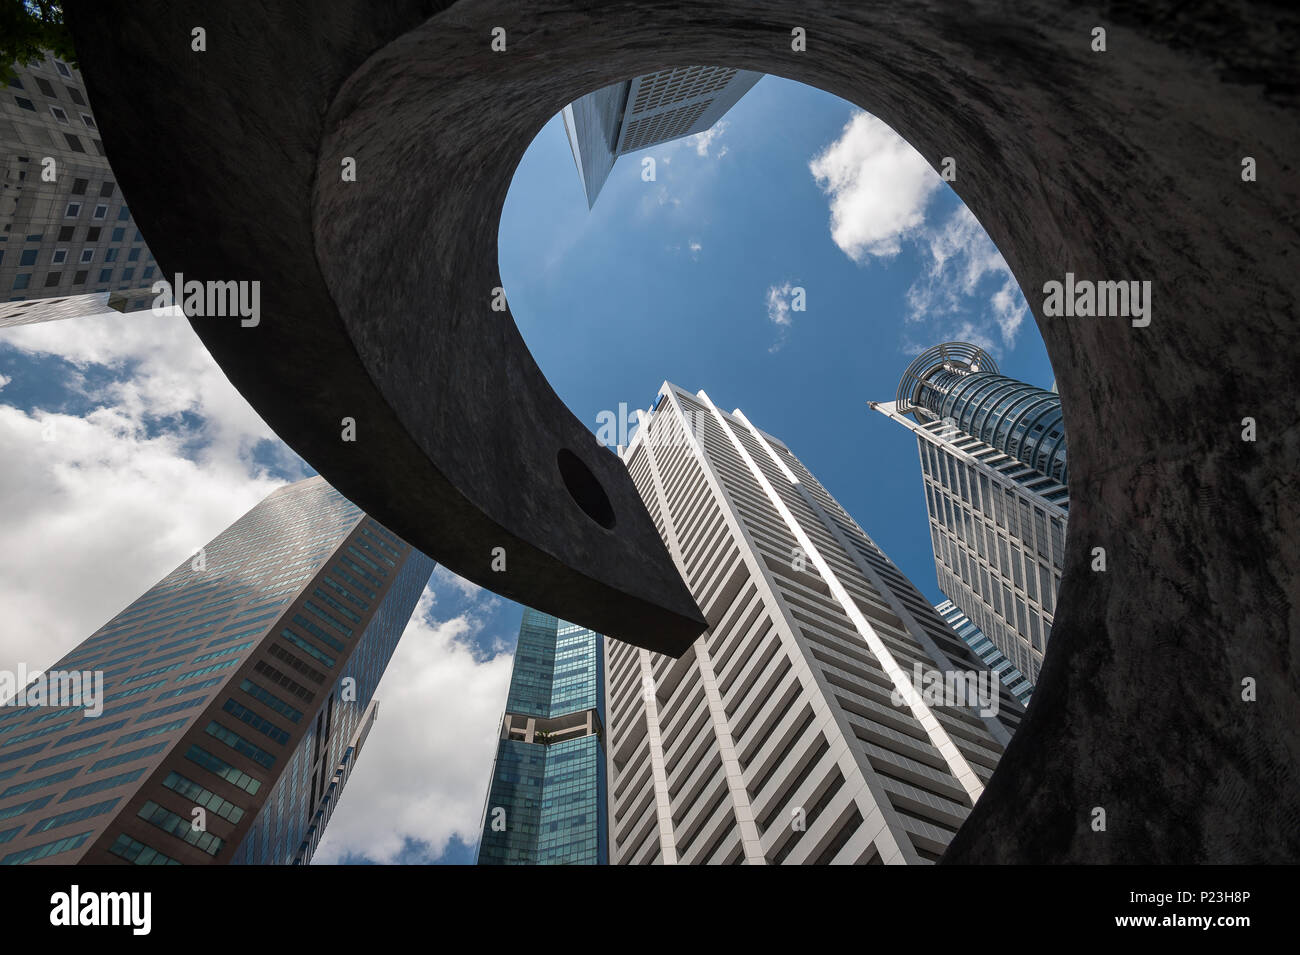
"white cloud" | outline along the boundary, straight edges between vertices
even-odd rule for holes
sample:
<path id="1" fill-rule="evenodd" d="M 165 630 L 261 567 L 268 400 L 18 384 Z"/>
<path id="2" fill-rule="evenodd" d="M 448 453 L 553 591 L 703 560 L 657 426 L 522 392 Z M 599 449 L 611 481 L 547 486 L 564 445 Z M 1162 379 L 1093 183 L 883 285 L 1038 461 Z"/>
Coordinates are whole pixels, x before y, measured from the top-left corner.
<path id="1" fill-rule="evenodd" d="M 0 389 L 2 389 L 12 381 L 12 379 L 0 373 Z"/>
<path id="2" fill-rule="evenodd" d="M 942 226 L 929 230 L 923 242 L 929 258 L 925 270 L 908 291 L 909 322 L 925 322 L 929 330 L 947 340 L 967 340 L 993 351 L 1000 351 L 999 346 L 1012 347 L 1028 311 L 1028 306 L 1007 264 L 973 214 L 964 206 L 959 206 Z M 974 308 L 979 321 L 971 319 L 972 299 L 988 294 L 986 304 Z M 991 294 L 986 290 L 989 279 L 998 284 Z"/>
<path id="3" fill-rule="evenodd" d="M 60 355 L 87 372 L 95 365 L 131 371 L 125 378 L 101 385 L 87 385 L 100 376 L 71 375 L 70 390 L 98 407 L 80 416 L 0 405 L 0 501 L 0 618 L 15 622 L 0 637 L 0 667 L 47 667 L 282 483 L 251 462 L 252 448 L 272 433 L 225 378 L 185 321 L 149 314 L 111 314 L 10 328 L 0 340 L 30 355 Z M 191 415 L 189 426 L 175 419 L 158 428 L 158 416 Z M 297 460 L 284 448 L 285 463 Z"/>
<path id="4" fill-rule="evenodd" d="M 792 325 L 790 296 L 792 291 L 792 284 L 788 281 L 781 285 L 774 285 L 769 288 L 766 295 L 767 314 L 770 321 L 779 326 L 787 326 Z"/>
<path id="5" fill-rule="evenodd" d="M 792 282 L 788 281 L 769 287 L 766 294 L 766 307 L 768 320 L 778 328 L 778 339 L 768 348 L 769 354 L 778 351 L 784 345 L 793 322 L 792 311 L 792 296 L 795 287 Z"/>
<path id="6" fill-rule="evenodd" d="M 845 254 L 858 264 L 895 257 L 907 243 L 916 243 L 923 259 L 923 271 L 907 292 L 908 322 L 925 322 L 925 337 L 940 340 L 964 339 L 992 350 L 1012 346 L 1029 309 L 1005 261 L 973 215 L 962 205 L 941 225 L 929 225 L 926 215 L 932 195 L 939 191 L 943 181 L 916 151 L 883 122 L 861 111 L 851 117 L 838 139 L 810 161 L 809 169 L 830 200 L 832 239 Z M 991 293 L 988 287 L 990 280 L 998 283 Z"/>
<path id="7" fill-rule="evenodd" d="M 499 598 L 482 587 L 454 573 L 442 565 L 438 565 L 434 570 L 433 579 L 439 586 L 446 585 L 468 600 L 475 601 L 485 597 L 492 603 L 499 602 Z"/>
<path id="8" fill-rule="evenodd" d="M 313 862 L 328 863 L 355 853 L 379 862 L 392 862 L 403 848 L 405 838 L 429 844 L 432 855 L 440 854 L 454 835 L 473 845 L 477 836 L 513 663 L 512 654 L 499 654 L 482 663 L 476 660 L 465 638 L 479 634 L 482 626 L 473 616 L 461 615 L 445 621 L 434 620 L 435 592 L 430 588 L 424 593 L 375 694 L 380 703 L 377 723 L 368 738 Z"/>
<path id="9" fill-rule="evenodd" d="M 702 244 L 696 240 L 692 240 L 689 244 L 689 250 L 693 253 L 699 253 L 702 249 Z"/>
<path id="10" fill-rule="evenodd" d="M 685 138 L 686 144 L 694 147 L 697 155 L 708 159 L 712 145 L 721 138 L 729 123 L 725 120 L 720 120 L 707 130 Z M 714 158 L 721 158 L 727 153 L 727 147 L 720 144 L 719 150 L 714 154 Z"/>
<path id="11" fill-rule="evenodd" d="M 882 121 L 864 112 L 856 112 L 845 126 L 839 138 L 811 160 L 809 167 L 818 184 L 830 198 L 832 239 L 842 251 L 860 265 L 875 258 L 891 258 L 900 252 L 903 240 L 919 233 L 923 225 L 927 203 L 942 183 L 938 176 L 911 146 Z"/>

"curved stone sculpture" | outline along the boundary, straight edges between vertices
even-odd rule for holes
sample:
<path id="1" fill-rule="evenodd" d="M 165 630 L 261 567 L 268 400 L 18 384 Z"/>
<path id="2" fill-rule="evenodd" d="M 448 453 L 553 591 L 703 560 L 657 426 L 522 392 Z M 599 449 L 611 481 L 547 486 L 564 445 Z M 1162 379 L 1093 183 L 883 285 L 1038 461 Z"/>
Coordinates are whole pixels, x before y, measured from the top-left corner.
<path id="1" fill-rule="evenodd" d="M 563 407 L 530 358 L 507 312 L 493 312 L 499 213 L 517 161 L 542 124 L 579 94 L 664 66 L 706 63 L 762 71 L 800 80 L 848 99 L 887 121 L 934 164 L 956 158 L 955 188 L 1003 252 L 1033 307 L 1059 381 L 1071 448 L 1069 555 L 1052 643 L 1028 717 L 947 856 L 948 861 L 1123 862 L 1290 860 L 1300 858 L 1297 493 L 1296 276 L 1300 253 L 1294 14 L 1209 3 L 1066 10 L 1040 0 L 1006 4 L 754 2 L 595 4 L 571 2 L 353 3 L 131 2 L 70 3 L 69 19 L 113 167 L 164 271 L 198 279 L 262 280 L 261 325 L 198 317 L 192 324 L 228 375 L 275 431 L 358 505 L 453 570 L 498 592 L 642 645 L 678 653 L 703 625 L 621 467 Z M 1047 316 L 1039 290 L 1070 272 L 1078 279 L 1151 281 L 1151 319 Z M 341 418 L 356 419 L 358 442 L 340 441 Z M 192 28 L 206 29 L 206 52 L 191 51 Z M 505 547 L 508 571 L 491 570 L 493 548 Z M 344 157 L 356 159 L 356 182 L 340 181 Z M 491 50 L 493 27 L 505 28 L 506 51 Z M 1241 440 L 1245 417 L 1257 421 L 1257 441 Z M 1106 29 L 1106 52 L 1093 52 L 1094 27 Z M 792 50 L 793 29 L 806 30 L 806 52 Z M 1255 160 L 1257 181 L 1243 181 L 1244 158 Z"/>

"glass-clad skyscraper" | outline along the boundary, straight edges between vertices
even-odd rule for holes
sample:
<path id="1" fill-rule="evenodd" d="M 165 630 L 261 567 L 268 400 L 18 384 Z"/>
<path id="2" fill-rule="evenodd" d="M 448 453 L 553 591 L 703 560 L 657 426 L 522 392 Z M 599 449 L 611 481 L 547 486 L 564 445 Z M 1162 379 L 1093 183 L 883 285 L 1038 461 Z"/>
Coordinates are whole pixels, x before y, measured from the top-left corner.
<path id="1" fill-rule="evenodd" d="M 374 715 L 370 700 L 433 567 L 432 562 L 375 522 L 317 477 L 278 489 L 49 669 L 57 673 L 83 672 L 103 675 L 102 713 L 77 705 L 0 707 L 0 865 L 37 862 L 111 864 L 307 863 Z"/>
<path id="2" fill-rule="evenodd" d="M 761 73 L 714 66 L 670 67 L 589 93 L 564 108 L 562 119 L 589 206 L 593 205 L 619 156 L 711 129 L 762 77 Z"/>
<path id="3" fill-rule="evenodd" d="M 1066 446 L 1060 396 L 1001 375 L 993 358 L 973 344 L 949 341 L 920 353 L 903 375 L 894 402 L 870 402 L 870 406 L 916 434 L 939 587 L 1031 682 L 1036 681 L 1052 626 L 1063 564 L 1068 507 Z"/>
<path id="4" fill-rule="evenodd" d="M 1027 706 L 1032 693 L 1033 686 L 1024 676 L 952 601 L 948 600 L 936 605 L 935 610 L 977 655 L 991 671 L 995 673 L 1021 704 Z"/>
<path id="5" fill-rule="evenodd" d="M 478 864 L 606 864 L 608 860 L 606 817 L 606 764 L 603 739 L 604 699 L 602 636 L 590 630 L 527 608 L 521 624 L 509 692 L 487 798 L 478 855 Z"/>

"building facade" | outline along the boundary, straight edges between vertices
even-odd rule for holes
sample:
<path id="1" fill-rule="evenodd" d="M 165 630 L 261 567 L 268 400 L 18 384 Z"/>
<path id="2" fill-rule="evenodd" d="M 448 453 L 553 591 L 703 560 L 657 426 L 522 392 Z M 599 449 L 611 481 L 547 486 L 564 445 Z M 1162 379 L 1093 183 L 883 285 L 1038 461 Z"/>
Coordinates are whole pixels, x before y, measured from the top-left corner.
<path id="1" fill-rule="evenodd" d="M 509 691 L 487 797 L 477 861 L 481 865 L 568 864 L 608 864 L 606 800 L 606 762 L 603 735 L 605 709 L 602 635 L 529 608 L 524 610 Z"/>
<path id="2" fill-rule="evenodd" d="M 430 560 L 374 522 L 317 476 L 277 490 L 48 670 L 103 674 L 102 711 L 95 715 L 82 706 L 0 706 L 0 864 L 133 864 L 294 863 L 308 862 L 374 716 L 372 695 L 434 566 Z"/>
<path id="3" fill-rule="evenodd" d="M 622 457 L 678 567 L 711 626 L 679 660 L 610 640 L 607 645 L 610 852 L 612 863 L 812 864 L 926 863 L 937 860 L 982 791 L 1023 711 L 897 568 L 782 442 L 754 427 L 739 410 L 724 414 L 703 392 L 693 395 L 667 382 Z M 990 690 L 985 707 L 950 705 L 919 692 L 917 682 L 979 672 Z"/>
<path id="4" fill-rule="evenodd" d="M 6 305 L 38 299 L 75 297 L 98 293 L 112 296 L 107 307 L 126 312 L 150 307 L 154 297 L 149 287 L 161 277 L 109 165 L 80 71 L 49 54 L 36 64 L 15 64 L 15 75 L 0 98 L 0 302 Z M 0 326 L 67 317 L 57 310 L 0 308 Z"/>
<path id="5" fill-rule="evenodd" d="M 1000 375 L 992 357 L 970 343 L 949 342 L 924 351 L 905 371 L 894 402 L 871 402 L 870 407 L 916 433 L 938 581 L 943 592 L 1032 683 L 1037 680 L 1053 621 L 1063 565 L 1068 506 L 1066 443 L 1059 395 Z"/>
<path id="6" fill-rule="evenodd" d="M 693 66 L 664 69 L 592 92 L 566 107 L 561 115 L 590 209 L 593 205 L 619 156 L 711 129 L 760 78 L 763 74 L 720 67 Z"/>
<path id="7" fill-rule="evenodd" d="M 1033 685 L 970 620 L 952 601 L 948 599 L 935 606 L 936 611 L 992 672 L 997 674 L 1003 683 L 1023 706 L 1027 706 L 1032 693 Z"/>

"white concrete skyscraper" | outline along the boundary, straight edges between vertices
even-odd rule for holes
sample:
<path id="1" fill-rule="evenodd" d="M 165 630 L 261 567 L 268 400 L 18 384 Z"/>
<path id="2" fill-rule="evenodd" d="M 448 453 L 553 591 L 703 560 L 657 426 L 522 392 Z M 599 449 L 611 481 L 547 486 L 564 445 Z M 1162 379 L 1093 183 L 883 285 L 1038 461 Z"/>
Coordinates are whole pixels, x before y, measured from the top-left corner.
<path id="1" fill-rule="evenodd" d="M 916 433 L 938 581 L 942 591 L 1031 682 L 1036 682 L 1054 619 L 1055 599 L 1061 580 L 1068 509 L 1066 443 L 1059 395 L 1000 375 L 994 359 L 970 343 L 952 342 L 932 347 L 917 357 L 903 375 L 895 402 L 870 402 L 870 407 Z"/>
<path id="2" fill-rule="evenodd" d="M 561 115 L 590 209 L 619 156 L 710 129 L 764 74 L 720 67 L 692 66 L 664 69 L 592 92 L 565 107 Z"/>
<path id="3" fill-rule="evenodd" d="M 702 391 L 695 396 L 666 382 L 622 458 L 710 627 L 679 660 L 607 640 L 610 860 L 614 863 L 924 863 L 938 858 L 978 798 L 1023 710 L 901 573 L 782 442 L 756 429 L 741 412 L 722 413 Z M 937 678 L 987 679 L 984 713 L 918 693 L 918 669 L 922 686 Z"/>

